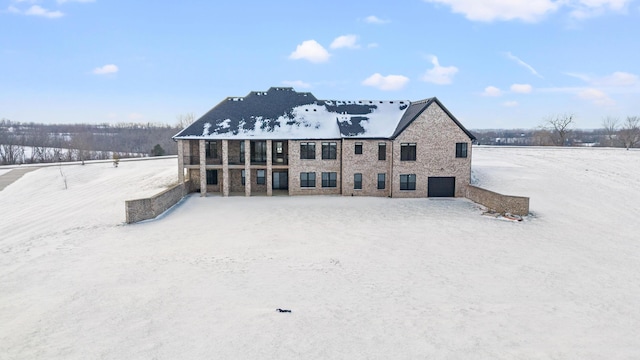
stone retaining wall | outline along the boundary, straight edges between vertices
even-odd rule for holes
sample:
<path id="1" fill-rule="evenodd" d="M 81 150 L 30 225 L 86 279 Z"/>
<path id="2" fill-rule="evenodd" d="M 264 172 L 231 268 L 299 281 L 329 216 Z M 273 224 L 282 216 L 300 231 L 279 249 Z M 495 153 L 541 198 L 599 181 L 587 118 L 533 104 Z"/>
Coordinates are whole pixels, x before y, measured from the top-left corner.
<path id="1" fill-rule="evenodd" d="M 184 196 L 193 191 L 192 182 L 188 181 L 181 184 L 178 184 L 149 198 L 131 200 L 125 201 L 126 213 L 126 223 L 133 223 L 149 219 L 153 219 L 167 210 L 181 200 Z"/>
<path id="2" fill-rule="evenodd" d="M 484 206 L 493 211 L 501 213 L 510 213 L 515 215 L 526 216 L 529 212 L 529 198 L 527 197 L 512 196 L 504 195 L 481 188 L 471 185 L 467 185 L 466 197 L 471 200 Z"/>

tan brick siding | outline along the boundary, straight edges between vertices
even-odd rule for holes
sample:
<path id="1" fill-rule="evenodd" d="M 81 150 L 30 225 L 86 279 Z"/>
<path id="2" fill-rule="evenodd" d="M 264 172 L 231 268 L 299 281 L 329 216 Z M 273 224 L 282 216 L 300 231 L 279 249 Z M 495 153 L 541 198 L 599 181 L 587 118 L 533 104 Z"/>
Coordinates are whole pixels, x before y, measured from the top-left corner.
<path id="1" fill-rule="evenodd" d="M 289 195 L 318 195 L 341 194 L 341 166 L 340 162 L 341 154 L 341 142 L 339 138 L 335 140 L 308 140 L 303 141 L 289 140 L 288 144 L 289 156 Z M 300 144 L 303 142 L 315 142 L 315 159 L 300 159 Z M 326 160 L 322 160 L 322 142 L 336 142 L 336 159 Z M 316 186 L 312 188 L 300 188 L 300 172 L 314 172 L 316 177 Z M 322 188 L 322 172 L 337 172 L 337 183 L 335 188 Z"/>
<path id="2" fill-rule="evenodd" d="M 391 187 L 391 171 L 392 142 L 388 140 L 373 140 L 343 139 L 343 148 L 342 157 L 343 167 L 342 172 L 343 176 L 342 187 L 343 189 L 342 194 L 352 196 L 389 196 Z M 386 184 L 385 189 L 377 189 L 377 180 L 379 172 L 386 174 Z M 378 160 L 378 143 L 385 143 L 386 147 L 385 160 Z M 362 189 L 358 190 L 354 189 L 354 175 L 357 173 L 362 174 Z M 362 154 L 355 154 L 355 147 L 357 143 L 362 143 Z"/>

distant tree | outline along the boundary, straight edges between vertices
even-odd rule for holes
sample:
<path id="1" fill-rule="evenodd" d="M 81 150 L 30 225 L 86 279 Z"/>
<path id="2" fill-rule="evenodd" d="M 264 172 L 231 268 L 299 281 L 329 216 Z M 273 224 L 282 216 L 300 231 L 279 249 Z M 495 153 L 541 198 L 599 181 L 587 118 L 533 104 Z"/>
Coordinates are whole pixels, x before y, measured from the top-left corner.
<path id="1" fill-rule="evenodd" d="M 548 146 L 553 144 L 551 132 L 543 127 L 540 127 L 533 132 L 531 136 L 531 145 L 538 146 Z"/>
<path id="2" fill-rule="evenodd" d="M 617 131 L 618 131 L 618 127 L 619 119 L 615 117 L 609 117 L 609 116 L 604 118 L 602 122 L 602 126 L 607 137 L 607 145 L 611 147 L 612 146 L 613 146 Z"/>
<path id="3" fill-rule="evenodd" d="M 165 155 L 165 151 L 160 144 L 156 144 L 151 151 L 151 156 L 163 156 Z"/>
<path id="4" fill-rule="evenodd" d="M 182 130 L 192 124 L 195 120 L 195 115 L 192 113 L 188 113 L 186 114 L 182 114 L 177 116 L 177 127 Z"/>
<path id="5" fill-rule="evenodd" d="M 575 118 L 573 114 L 561 114 L 563 115 L 548 116 L 545 120 L 545 124 L 552 133 L 552 139 L 555 145 L 561 146 L 565 146 L 567 137 L 571 130 L 570 128 L 574 122 Z"/>
<path id="6" fill-rule="evenodd" d="M 620 130 L 620 138 L 624 145 L 628 149 L 634 147 L 640 144 L 640 117 L 636 116 L 627 117 Z"/>

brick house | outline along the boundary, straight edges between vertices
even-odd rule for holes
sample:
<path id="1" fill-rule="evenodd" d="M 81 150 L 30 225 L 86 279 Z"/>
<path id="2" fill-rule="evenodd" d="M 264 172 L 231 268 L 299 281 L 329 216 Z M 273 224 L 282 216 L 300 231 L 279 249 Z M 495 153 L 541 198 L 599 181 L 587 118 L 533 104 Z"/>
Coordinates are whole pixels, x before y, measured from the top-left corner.
<path id="1" fill-rule="evenodd" d="M 318 194 L 379 196 L 392 197 L 464 197 L 470 182 L 472 141 L 476 138 L 435 98 L 416 101 L 350 101 L 318 100 L 311 93 L 295 91 L 291 88 L 279 87 L 263 92 L 252 92 L 244 97 L 229 97 L 172 138 L 178 142 L 179 181 L 192 180 L 192 184 L 204 196 L 208 193 L 217 193 L 227 197 L 231 192 L 249 195 L 282 193 L 292 195 Z"/>

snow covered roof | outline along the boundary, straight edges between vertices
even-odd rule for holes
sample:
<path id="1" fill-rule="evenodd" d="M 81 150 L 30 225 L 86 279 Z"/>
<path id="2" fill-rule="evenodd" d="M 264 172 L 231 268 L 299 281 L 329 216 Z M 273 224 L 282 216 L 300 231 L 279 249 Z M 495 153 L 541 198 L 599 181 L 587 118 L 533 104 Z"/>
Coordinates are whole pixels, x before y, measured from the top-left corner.
<path id="1" fill-rule="evenodd" d="M 192 124 L 173 137 L 176 139 L 327 139 L 350 138 L 391 138 L 397 135 L 431 103 L 435 98 L 413 103 L 407 100 L 380 101 L 368 100 L 347 101 L 317 100 L 313 94 L 306 92 L 298 92 L 288 87 L 273 87 L 265 92 L 252 92 L 244 97 L 228 97 Z"/>

